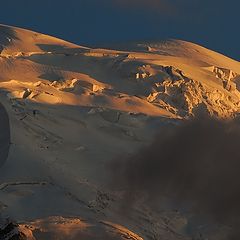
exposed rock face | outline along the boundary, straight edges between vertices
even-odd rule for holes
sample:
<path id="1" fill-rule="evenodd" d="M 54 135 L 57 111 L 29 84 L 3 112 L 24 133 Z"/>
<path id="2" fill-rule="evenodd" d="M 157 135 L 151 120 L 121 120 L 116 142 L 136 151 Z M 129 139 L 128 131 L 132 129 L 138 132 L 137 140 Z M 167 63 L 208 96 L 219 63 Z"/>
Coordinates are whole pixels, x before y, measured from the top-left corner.
<path id="1" fill-rule="evenodd" d="M 34 240 L 27 238 L 27 237 L 20 229 L 18 224 L 8 219 L 0 219 L 0 240 Z"/>
<path id="2" fill-rule="evenodd" d="M 32 93 L 30 89 L 25 89 L 27 90 L 19 91 L 15 91 L 11 93 L 8 94 L 9 99 L 24 99 L 26 98 Z"/>

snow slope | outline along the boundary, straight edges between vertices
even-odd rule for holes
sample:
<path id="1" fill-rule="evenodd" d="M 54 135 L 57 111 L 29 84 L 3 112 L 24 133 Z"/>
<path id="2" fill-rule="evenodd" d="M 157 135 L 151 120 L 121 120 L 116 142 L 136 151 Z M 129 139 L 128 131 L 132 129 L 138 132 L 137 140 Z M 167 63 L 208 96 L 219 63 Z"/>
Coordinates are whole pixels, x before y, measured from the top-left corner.
<path id="1" fill-rule="evenodd" d="M 11 134 L 11 147 L 7 162 L 0 170 L 0 210 L 3 217 L 10 217 L 20 224 L 19 228 L 31 239 L 77 239 L 83 235 L 87 239 L 146 239 L 190 239 L 181 232 L 187 219 L 177 213 L 167 213 L 163 215 L 151 212 L 143 207 L 134 208 L 131 219 L 119 214 L 120 195 L 109 191 L 108 186 L 106 163 L 117 158 L 131 153 L 150 142 L 158 128 L 182 119 L 186 119 L 203 111 L 220 118 L 230 118 L 238 115 L 240 108 L 240 63 L 217 53 L 192 43 L 177 40 L 155 43 L 143 43 L 120 50 L 94 49 L 79 46 L 46 35 L 8 26 L 0 25 L 0 32 L 0 101 L 6 108 L 10 118 Z"/>

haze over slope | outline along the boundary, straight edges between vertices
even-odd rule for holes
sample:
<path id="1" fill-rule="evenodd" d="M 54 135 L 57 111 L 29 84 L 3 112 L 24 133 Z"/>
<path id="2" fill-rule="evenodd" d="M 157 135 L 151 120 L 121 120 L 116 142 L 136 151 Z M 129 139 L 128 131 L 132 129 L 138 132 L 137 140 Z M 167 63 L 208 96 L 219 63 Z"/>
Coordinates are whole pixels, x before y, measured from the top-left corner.
<path id="1" fill-rule="evenodd" d="M 240 108 L 240 63 L 231 59 L 195 44 L 177 40 L 155 43 L 143 43 L 127 47 L 123 50 L 92 49 L 75 45 L 52 37 L 22 29 L 0 25 L 0 101 L 6 108 L 9 115 L 11 128 L 11 147 L 8 161 L 0 170 L 0 184 L 1 213 L 23 223 L 20 227 L 30 239 L 51 239 L 57 236 L 57 239 L 72 239 L 78 239 L 83 236 L 88 239 L 190 239 L 183 230 L 189 223 L 187 217 L 173 211 L 161 213 L 154 212 L 142 206 L 132 209 L 132 218 L 120 215 L 118 206 L 121 205 L 121 193 L 111 192 L 107 186 L 108 180 L 105 164 L 123 155 L 127 155 L 150 143 L 158 129 L 167 125 L 175 124 L 181 119 L 187 119 L 202 112 L 221 118 L 230 118 L 238 115 Z M 24 224 L 32 227 L 25 229 Z"/>

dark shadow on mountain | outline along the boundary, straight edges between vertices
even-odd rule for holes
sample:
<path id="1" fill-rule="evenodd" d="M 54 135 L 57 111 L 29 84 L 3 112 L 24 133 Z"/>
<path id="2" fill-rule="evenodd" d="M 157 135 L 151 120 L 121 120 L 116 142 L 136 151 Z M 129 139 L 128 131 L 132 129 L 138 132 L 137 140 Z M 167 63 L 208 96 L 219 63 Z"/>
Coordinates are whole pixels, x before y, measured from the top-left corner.
<path id="1" fill-rule="evenodd" d="M 14 29 L 13 31 L 13 28 L 6 26 L 0 26 L 0 52 L 2 52 L 3 51 L 5 47 L 7 47 L 12 44 L 12 41 L 15 40 L 19 40 L 19 38 L 18 38 L 16 33 Z"/>
<path id="2" fill-rule="evenodd" d="M 6 110 L 2 104 L 0 102 L 0 167 L 5 163 L 8 157 L 9 150 L 10 146 L 10 127 L 8 114 Z"/>
<path id="3" fill-rule="evenodd" d="M 174 209 L 181 209 L 180 213 L 185 216 L 185 209 L 189 207 L 192 211 L 190 217 L 187 213 L 188 225 L 191 225 L 192 215 L 205 217 L 211 221 L 213 225 L 223 224 L 228 226 L 232 226 L 231 233 L 238 236 L 239 216 L 239 142 L 240 130 L 239 119 L 233 122 L 224 122 L 213 119 L 203 118 L 189 121 L 178 126 L 174 126 L 169 124 L 165 126 L 158 124 L 159 128 L 155 129 L 157 134 L 154 142 L 143 148 L 138 152 L 123 159 L 105 159 L 112 162 L 112 172 L 108 175 L 114 190 L 126 190 L 131 192 L 130 199 L 123 198 L 124 204 L 126 200 L 126 211 L 130 213 L 135 206 L 135 198 L 139 193 L 146 198 L 145 205 L 151 208 L 157 206 L 163 196 L 168 196 L 174 201 Z M 41 110 L 53 111 L 51 116 L 55 116 L 54 111 L 63 113 L 65 118 L 70 120 L 69 124 L 74 123 L 70 117 L 74 115 L 79 123 L 78 114 L 86 116 L 92 107 L 68 106 L 61 104 L 53 105 L 34 103 L 30 106 L 40 111 L 36 113 L 28 116 L 22 120 L 24 124 L 28 124 L 28 118 L 32 118 L 29 120 L 39 125 L 38 118 L 42 114 Z M 91 160 L 85 168 L 86 172 L 90 169 L 97 169 L 99 175 L 107 175 L 108 169 L 105 169 L 101 161 L 96 162 Z M 91 123 L 86 117 L 84 124 L 75 125 L 77 130 L 86 131 Z M 57 142 L 52 143 L 44 140 L 44 147 L 51 150 Z M 99 141 L 99 145 L 107 143 Z M 226 239 L 240 239 L 231 237 Z M 198 225 L 193 229 L 199 229 Z M 75 214 L 81 213 L 76 210 Z M 61 211 L 65 211 L 64 206 Z M 41 124 L 45 124 L 44 120 Z M 46 207 L 42 205 L 39 207 Z"/>
<path id="4" fill-rule="evenodd" d="M 49 44 L 36 44 L 36 46 L 37 46 L 43 51 L 47 52 L 62 53 L 71 55 L 81 53 L 83 53 L 87 51 L 88 50 L 80 47 L 73 48 L 69 48 L 69 47 L 63 45 Z"/>
<path id="5" fill-rule="evenodd" d="M 65 46 L 60 45 L 48 44 L 36 44 L 41 50 L 49 52 L 52 51 L 60 51 L 67 50 L 70 49 Z"/>
<path id="6" fill-rule="evenodd" d="M 175 55 L 171 54 L 165 50 L 160 48 L 162 44 L 171 43 L 171 40 L 165 39 L 164 40 L 154 41 L 139 41 L 119 42 L 105 43 L 97 44 L 93 44 L 89 46 L 96 49 L 109 49 L 119 51 L 134 52 L 138 52 L 154 54 L 159 54 L 169 56 L 173 56 Z"/>
<path id="7" fill-rule="evenodd" d="M 56 81 L 60 81 L 64 79 L 62 75 L 60 74 L 62 73 L 58 73 L 53 71 L 52 72 L 50 71 L 51 72 L 47 72 L 43 74 L 42 74 L 39 76 L 37 77 L 44 80 L 47 80 L 51 82 Z"/>
<path id="8" fill-rule="evenodd" d="M 81 132 L 86 146 L 91 139 L 88 140 L 88 133 L 90 133 L 92 128 L 101 133 L 106 137 L 111 137 L 111 142 L 109 148 L 113 145 L 112 142 L 116 141 L 115 147 L 119 141 L 115 136 L 106 131 L 106 127 L 117 130 L 114 126 L 108 114 L 101 113 L 94 115 L 89 115 L 89 111 L 100 106 L 79 106 L 60 104 L 48 104 L 33 102 L 25 102 L 31 105 L 24 105 L 25 100 L 18 100 L 18 103 L 12 104 L 12 118 L 16 120 L 23 129 L 26 134 L 21 136 L 23 138 L 29 138 L 29 135 L 36 139 L 30 143 L 33 147 L 35 155 L 40 151 L 47 151 L 49 157 L 57 148 L 60 155 L 66 140 L 61 138 L 62 133 L 57 130 L 59 127 L 63 130 L 68 127 L 73 128 L 76 132 Z M 14 176 L 16 171 L 21 172 L 21 171 L 32 172 L 37 171 L 38 173 L 44 170 L 44 174 L 41 179 L 47 176 L 52 176 L 47 178 L 52 184 L 43 186 L 43 188 L 30 188 L 34 193 L 21 198 L 15 206 L 12 206 L 12 212 L 17 209 L 19 216 L 25 217 L 26 212 L 32 211 L 33 218 L 37 219 L 50 216 L 84 216 L 87 211 L 88 217 L 95 216 L 95 212 L 90 209 L 89 205 L 85 206 L 85 196 L 81 196 L 80 188 L 88 189 L 91 185 L 87 183 L 87 185 L 75 181 L 81 177 L 82 164 L 74 166 L 75 169 L 79 170 L 78 177 L 62 174 L 62 170 L 54 165 L 44 163 L 36 161 L 33 154 L 28 155 L 28 146 L 24 146 L 24 150 L 27 158 L 21 158 L 25 155 L 20 156 L 15 166 L 0 169 L 1 181 L 5 174 L 10 176 Z M 84 167 L 86 173 L 95 170 L 100 173 L 97 177 L 101 182 L 105 175 L 106 168 L 103 163 L 105 156 L 98 156 L 99 161 L 87 161 Z M 70 186 L 78 189 L 74 196 L 61 199 L 59 195 L 65 192 Z M 93 137 L 98 145 L 99 149 L 105 148 L 107 143 L 101 139 L 103 138 L 97 134 Z M 105 122 L 105 128 L 96 126 L 91 120 L 93 118 L 98 117 Z M 59 188 L 57 184 L 59 178 L 63 179 L 67 177 L 65 188 Z M 56 125 L 56 129 L 49 131 L 48 123 Z M 129 136 L 124 136 L 120 139 L 127 139 L 133 142 Z M 19 103 L 21 109 L 20 116 L 17 108 Z M 13 192 L 19 190 L 19 187 L 12 188 Z M 63 116 L 65 121 L 61 122 L 59 121 Z M 154 121 L 162 120 L 154 118 Z M 0 125 L 1 131 L 4 125 Z M 11 157 L 19 157 L 13 154 Z M 159 125 L 159 121 L 154 124 Z M 34 157 L 28 159 L 29 156 Z M 45 211 L 46 207 L 49 211 Z"/>

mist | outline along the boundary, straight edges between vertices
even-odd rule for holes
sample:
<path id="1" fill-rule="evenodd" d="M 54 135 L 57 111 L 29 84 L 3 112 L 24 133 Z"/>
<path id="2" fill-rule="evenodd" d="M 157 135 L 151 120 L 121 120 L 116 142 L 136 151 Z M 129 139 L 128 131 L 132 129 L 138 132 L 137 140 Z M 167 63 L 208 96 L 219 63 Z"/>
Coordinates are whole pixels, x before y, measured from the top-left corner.
<path id="1" fill-rule="evenodd" d="M 239 120 L 227 120 L 223 121 L 206 117 L 193 119 L 171 127 L 164 127 L 160 129 L 153 142 L 136 153 L 124 159 L 120 159 L 111 165 L 111 169 L 116 169 L 112 175 L 111 184 L 117 190 L 125 190 L 124 200 L 125 204 L 130 210 L 137 201 L 139 193 L 147 198 L 146 203 L 151 207 L 155 206 L 160 202 L 162 197 L 166 197 L 179 206 L 179 208 L 187 205 L 194 214 L 203 216 L 206 220 L 210 220 L 217 224 L 222 224 L 232 229 L 230 234 L 227 239 L 233 240 L 239 239 L 240 235 L 239 227 L 240 225 L 240 124 Z"/>

